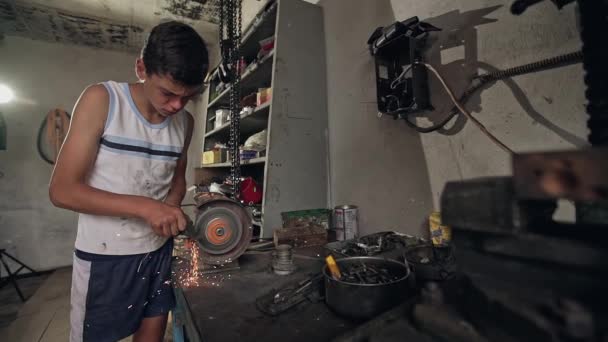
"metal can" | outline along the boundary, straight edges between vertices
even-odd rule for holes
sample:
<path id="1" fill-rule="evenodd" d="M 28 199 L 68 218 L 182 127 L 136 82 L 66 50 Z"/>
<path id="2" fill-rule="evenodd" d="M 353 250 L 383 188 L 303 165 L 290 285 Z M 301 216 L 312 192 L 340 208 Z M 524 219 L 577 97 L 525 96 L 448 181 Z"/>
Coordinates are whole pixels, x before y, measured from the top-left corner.
<path id="1" fill-rule="evenodd" d="M 336 232 L 336 239 L 339 241 L 353 239 L 358 237 L 358 207 L 354 205 L 342 205 L 334 208 L 334 228 Z"/>

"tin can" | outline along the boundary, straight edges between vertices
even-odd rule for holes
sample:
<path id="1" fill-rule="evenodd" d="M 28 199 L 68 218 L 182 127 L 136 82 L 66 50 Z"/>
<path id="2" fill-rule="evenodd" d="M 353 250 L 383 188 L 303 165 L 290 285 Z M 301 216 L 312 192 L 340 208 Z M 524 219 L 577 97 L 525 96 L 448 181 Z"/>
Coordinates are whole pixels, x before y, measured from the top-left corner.
<path id="1" fill-rule="evenodd" d="M 336 232 L 336 239 L 340 241 L 352 239 L 358 237 L 358 207 L 353 205 L 342 205 L 334 208 L 334 229 Z"/>

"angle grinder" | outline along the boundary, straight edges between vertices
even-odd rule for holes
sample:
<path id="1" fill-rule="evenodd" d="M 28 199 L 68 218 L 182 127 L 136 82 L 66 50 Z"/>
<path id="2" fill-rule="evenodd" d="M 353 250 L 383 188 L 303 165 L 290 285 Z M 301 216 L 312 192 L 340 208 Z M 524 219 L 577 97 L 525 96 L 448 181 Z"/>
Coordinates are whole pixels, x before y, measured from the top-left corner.
<path id="1" fill-rule="evenodd" d="M 194 221 L 188 219 L 188 223 L 184 234 L 198 243 L 202 263 L 212 265 L 222 265 L 234 261 L 245 252 L 250 243 L 253 233 L 251 213 L 239 203 L 223 195 L 215 193 L 201 193 L 196 196 L 196 212 Z"/>

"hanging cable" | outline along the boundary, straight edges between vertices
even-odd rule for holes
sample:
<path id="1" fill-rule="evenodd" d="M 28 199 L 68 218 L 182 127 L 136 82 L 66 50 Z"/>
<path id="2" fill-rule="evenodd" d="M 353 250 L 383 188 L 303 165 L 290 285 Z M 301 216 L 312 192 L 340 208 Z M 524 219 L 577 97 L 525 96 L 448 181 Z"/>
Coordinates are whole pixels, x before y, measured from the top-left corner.
<path id="1" fill-rule="evenodd" d="M 463 105 L 478 91 L 483 87 L 492 82 L 512 77 L 546 70 L 574 64 L 582 62 L 583 55 L 582 51 L 577 51 L 571 53 L 560 55 L 534 62 L 506 69 L 475 76 L 472 80 L 471 84 L 467 90 L 462 94 L 458 100 Z M 435 125 L 427 127 L 421 127 L 410 121 L 409 116 L 405 117 L 406 124 L 421 133 L 429 133 L 441 129 L 449 122 L 460 112 L 457 107 L 453 107 L 445 118 Z"/>
<path id="2" fill-rule="evenodd" d="M 454 94 L 447 84 L 444 79 L 439 73 L 436 69 L 429 64 L 425 63 L 420 63 L 418 64 L 423 65 L 436 76 L 448 94 L 454 104 L 458 109 L 462 113 L 466 116 L 487 136 L 497 145 L 512 155 L 514 152 L 491 133 L 487 130 L 485 126 L 479 121 L 470 113 L 466 110 L 462 104 L 457 100 Z"/>
<path id="3" fill-rule="evenodd" d="M 405 76 L 409 70 L 410 71 L 412 69 L 412 65 L 409 65 L 408 67 L 403 70 L 401 74 L 392 81 L 390 87 L 391 89 L 395 89 L 398 85 L 406 81 Z"/>

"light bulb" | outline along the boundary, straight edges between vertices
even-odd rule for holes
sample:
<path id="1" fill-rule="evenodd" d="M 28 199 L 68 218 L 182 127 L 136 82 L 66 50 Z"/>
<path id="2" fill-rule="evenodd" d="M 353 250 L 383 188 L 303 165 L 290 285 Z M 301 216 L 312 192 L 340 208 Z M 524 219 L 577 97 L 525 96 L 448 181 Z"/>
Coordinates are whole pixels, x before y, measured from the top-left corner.
<path id="1" fill-rule="evenodd" d="M 8 87 L 5 85 L 0 84 L 0 103 L 7 103 L 13 100 L 14 98 L 14 94 L 12 90 Z"/>

